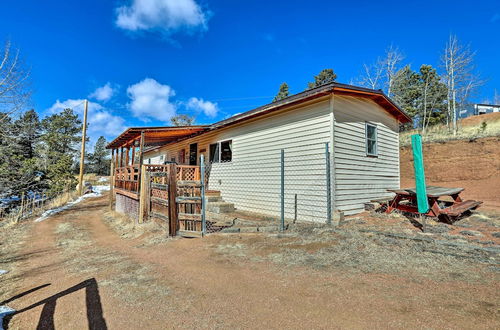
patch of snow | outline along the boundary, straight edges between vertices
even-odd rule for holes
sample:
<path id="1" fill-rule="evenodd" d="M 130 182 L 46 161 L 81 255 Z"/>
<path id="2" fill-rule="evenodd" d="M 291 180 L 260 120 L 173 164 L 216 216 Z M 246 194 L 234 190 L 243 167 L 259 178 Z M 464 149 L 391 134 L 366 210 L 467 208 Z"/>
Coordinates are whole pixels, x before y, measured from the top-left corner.
<path id="1" fill-rule="evenodd" d="M 1 275 L 5 274 L 9 272 L 8 270 L 4 270 L 0 269 L 0 275 Z"/>
<path id="2" fill-rule="evenodd" d="M 50 217 L 63 211 L 69 208 L 74 205 L 79 203 L 85 199 L 89 198 L 98 197 L 102 196 L 102 192 L 107 191 L 109 191 L 110 187 L 106 185 L 100 185 L 96 186 L 92 187 L 93 192 L 79 197 L 75 200 L 68 203 L 60 207 L 45 211 L 40 217 L 33 221 L 38 222 L 40 222 L 45 220 Z"/>
<path id="3" fill-rule="evenodd" d="M 98 181 L 99 182 L 106 182 L 110 179 L 107 177 L 100 177 Z"/>

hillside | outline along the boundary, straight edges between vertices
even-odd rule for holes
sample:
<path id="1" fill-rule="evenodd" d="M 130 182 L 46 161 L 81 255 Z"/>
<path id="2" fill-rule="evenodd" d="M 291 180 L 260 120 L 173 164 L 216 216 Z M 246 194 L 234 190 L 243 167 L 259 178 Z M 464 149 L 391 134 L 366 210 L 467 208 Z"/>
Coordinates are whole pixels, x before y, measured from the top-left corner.
<path id="1" fill-rule="evenodd" d="M 426 143 L 423 147 L 426 177 L 428 185 L 436 185 L 450 187 L 462 187 L 466 189 L 463 194 L 465 198 L 484 201 L 484 208 L 495 208 L 500 209 L 500 136 L 475 139 L 456 140 L 438 143 Z M 414 186 L 413 159 L 411 146 L 405 146 L 400 148 L 401 176 L 401 187 L 407 187 Z M 477 125 L 478 119 L 482 119 L 486 116 L 471 117 L 467 124 Z M 500 113 L 496 113 L 496 117 L 500 120 Z"/>
<path id="2" fill-rule="evenodd" d="M 491 113 L 483 115 L 467 117 L 461 120 L 458 123 L 459 130 L 457 135 L 453 135 L 445 125 L 436 125 L 429 128 L 423 138 L 424 143 L 441 142 L 453 140 L 471 139 L 495 136 L 500 136 L 500 113 Z M 401 146 L 407 146 L 411 144 L 411 135 L 421 133 L 420 130 L 412 130 L 408 131 L 405 131 L 400 134 L 400 140 Z"/>

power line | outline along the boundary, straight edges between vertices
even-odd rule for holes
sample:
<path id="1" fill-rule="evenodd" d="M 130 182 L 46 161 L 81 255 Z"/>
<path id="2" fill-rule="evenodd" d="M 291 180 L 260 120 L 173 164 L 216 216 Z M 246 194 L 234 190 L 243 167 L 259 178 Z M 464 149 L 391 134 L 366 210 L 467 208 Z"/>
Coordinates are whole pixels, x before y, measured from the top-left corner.
<path id="1" fill-rule="evenodd" d="M 234 101 L 245 100 L 258 99 L 271 98 L 275 96 L 256 96 L 254 97 L 243 97 L 231 98 L 213 99 L 214 102 L 227 101 Z"/>

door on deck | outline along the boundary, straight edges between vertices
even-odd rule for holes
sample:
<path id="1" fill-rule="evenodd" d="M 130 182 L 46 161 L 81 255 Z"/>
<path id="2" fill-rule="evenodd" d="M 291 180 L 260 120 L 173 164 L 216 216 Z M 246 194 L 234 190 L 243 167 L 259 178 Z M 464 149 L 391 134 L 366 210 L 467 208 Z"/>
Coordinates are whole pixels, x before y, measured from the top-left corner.
<path id="1" fill-rule="evenodd" d="M 194 144 L 190 144 L 189 151 L 189 165 L 195 166 L 197 165 L 198 151 L 198 144 L 196 143 L 192 143 Z"/>

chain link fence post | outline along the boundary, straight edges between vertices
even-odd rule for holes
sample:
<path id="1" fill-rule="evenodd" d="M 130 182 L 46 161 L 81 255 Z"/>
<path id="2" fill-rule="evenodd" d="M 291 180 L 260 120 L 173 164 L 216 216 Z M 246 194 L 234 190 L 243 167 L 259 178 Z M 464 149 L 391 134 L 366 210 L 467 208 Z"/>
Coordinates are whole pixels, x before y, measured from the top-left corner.
<path id="1" fill-rule="evenodd" d="M 326 223 L 329 225 L 333 224 L 332 223 L 332 215 L 331 194 L 331 186 L 330 157 L 329 144 L 327 141 L 325 144 L 326 171 L 326 187 L 327 209 L 327 218 Z"/>
<path id="2" fill-rule="evenodd" d="M 205 163 L 204 156 L 205 155 L 201 154 L 200 159 L 200 172 L 201 192 L 201 210 L 202 230 L 202 235 L 206 235 L 206 225 L 205 204 L 206 206 L 205 197 Z"/>
<path id="3" fill-rule="evenodd" d="M 284 220 L 285 214 L 285 166 L 284 153 L 284 149 L 281 149 L 281 201 L 281 213 L 279 230 L 284 232 L 285 227 Z"/>

